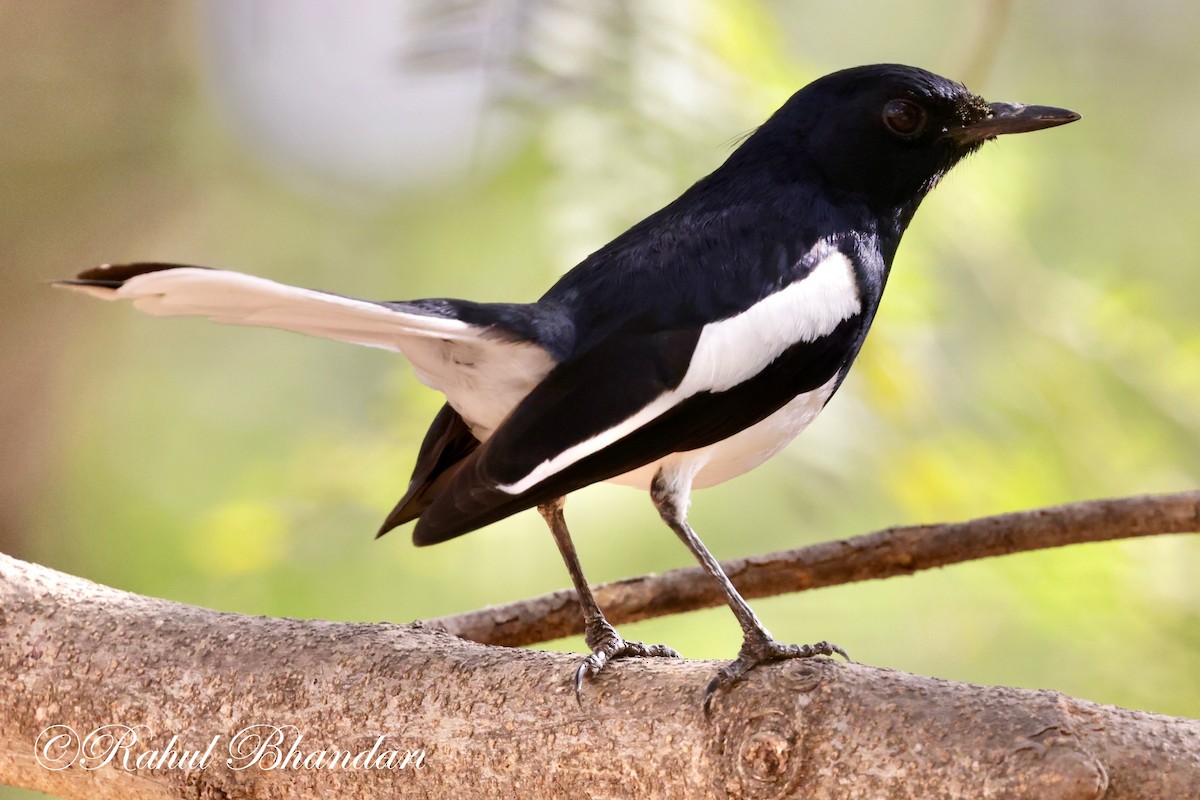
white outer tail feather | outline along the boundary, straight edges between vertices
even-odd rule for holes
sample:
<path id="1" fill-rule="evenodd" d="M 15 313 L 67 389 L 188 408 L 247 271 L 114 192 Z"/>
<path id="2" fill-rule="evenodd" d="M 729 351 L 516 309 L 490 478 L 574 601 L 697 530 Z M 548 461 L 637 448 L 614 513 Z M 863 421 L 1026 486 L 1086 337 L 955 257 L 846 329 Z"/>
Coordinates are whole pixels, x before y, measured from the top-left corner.
<path id="1" fill-rule="evenodd" d="M 407 312 L 367 301 L 285 285 L 267 279 L 224 270 L 178 267 L 132 276 L 117 289 L 65 283 L 58 285 L 107 300 L 130 300 L 137 309 L 156 316 L 203 316 L 220 323 L 282 329 L 329 339 L 401 352 L 411 361 L 418 379 L 443 393 L 480 440 L 486 439 L 506 416 L 551 369 L 556 362 L 546 350 L 531 342 L 510 342 L 494 336 L 487 327 L 474 326 L 457 319 Z"/>

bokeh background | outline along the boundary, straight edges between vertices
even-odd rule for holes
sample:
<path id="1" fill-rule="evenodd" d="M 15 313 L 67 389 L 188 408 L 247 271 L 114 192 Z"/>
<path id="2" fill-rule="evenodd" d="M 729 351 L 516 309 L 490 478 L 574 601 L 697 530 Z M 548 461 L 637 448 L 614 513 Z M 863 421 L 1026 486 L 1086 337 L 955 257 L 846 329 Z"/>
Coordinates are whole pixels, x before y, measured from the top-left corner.
<path id="1" fill-rule="evenodd" d="M 532 299 L 574 263 L 716 166 L 745 133 L 806 82 L 835 68 L 887 60 L 916 64 L 963 80 L 989 98 L 1069 106 L 1084 115 L 1075 126 L 996 142 L 958 168 L 926 202 L 902 245 L 880 314 L 856 369 L 824 415 L 788 451 L 751 475 L 696 495 L 693 523 L 720 558 L 766 552 L 900 524 L 964 518 L 1088 498 L 1195 488 L 1200 482 L 1200 5 L 1190 0 L 1025 3 L 544 0 L 325 3 L 314 0 L 175 2 L 0 1 L 0 382 L 0 550 L 128 590 L 241 613 L 403 622 L 528 597 L 569 583 L 543 522 L 530 512 L 433 549 L 412 549 L 405 528 L 377 542 L 371 535 L 403 490 L 424 428 L 440 403 L 395 355 L 278 332 L 160 319 L 50 290 L 47 282 L 104 261 L 161 260 L 216 265 L 367 298 Z M 1056 689 L 1085 699 L 1200 717 L 1200 539 L 1176 535 L 1006 557 L 919 575 L 756 602 L 768 626 L 784 640 L 834 639 L 863 661 L 958 680 Z M 574 495 L 566 511 L 593 582 L 689 564 L 689 557 L 638 492 L 601 485 Z M 735 620 L 721 609 L 624 627 L 627 636 L 668 642 L 690 657 L 731 658 L 740 642 Z"/>

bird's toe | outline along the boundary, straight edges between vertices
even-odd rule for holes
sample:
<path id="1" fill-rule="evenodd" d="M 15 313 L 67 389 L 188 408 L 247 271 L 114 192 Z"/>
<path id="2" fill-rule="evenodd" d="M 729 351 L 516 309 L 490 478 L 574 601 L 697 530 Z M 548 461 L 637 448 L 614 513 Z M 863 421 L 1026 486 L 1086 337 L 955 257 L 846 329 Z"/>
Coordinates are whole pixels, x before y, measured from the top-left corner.
<path id="1" fill-rule="evenodd" d="M 746 639 L 737 659 L 722 667 L 706 687 L 703 700 L 703 709 L 706 716 L 711 713 L 712 703 L 718 694 L 731 688 L 744 679 L 749 672 L 761 665 L 784 660 L 839 655 L 847 661 L 851 660 L 845 650 L 839 646 L 825 641 L 803 645 L 779 643 L 769 638 L 764 639 Z"/>
<path id="2" fill-rule="evenodd" d="M 593 647 L 593 652 L 581 661 L 575 673 L 574 684 L 577 701 L 581 702 L 582 689 L 587 680 L 597 675 L 614 661 L 630 657 L 681 658 L 680 654 L 672 648 L 661 644 L 647 644 L 637 641 L 628 641 L 619 636 L 611 626 L 605 626 L 609 629 L 601 637 L 589 639 L 589 645 Z"/>

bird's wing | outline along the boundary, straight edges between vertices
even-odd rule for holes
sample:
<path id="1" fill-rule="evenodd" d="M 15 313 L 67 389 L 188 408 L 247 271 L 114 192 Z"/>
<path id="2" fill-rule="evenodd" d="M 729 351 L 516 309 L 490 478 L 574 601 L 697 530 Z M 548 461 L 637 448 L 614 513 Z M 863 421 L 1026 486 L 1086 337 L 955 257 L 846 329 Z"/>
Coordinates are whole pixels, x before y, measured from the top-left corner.
<path id="1" fill-rule="evenodd" d="M 485 438 L 558 361 L 537 338 L 536 307 L 507 304 L 480 304 L 457 301 L 374 302 L 290 286 L 258 277 L 222 270 L 166 264 L 138 264 L 101 267 L 83 272 L 74 280 L 60 281 L 56 285 L 109 300 L 129 299 L 139 310 L 159 316 L 203 316 L 222 323 L 276 328 L 357 344 L 402 352 L 412 363 L 420 381 L 442 392 L 480 440 Z"/>
<path id="2" fill-rule="evenodd" d="M 451 538 L 594 482 L 612 478 L 676 452 L 692 450 L 717 442 L 762 420 L 801 393 L 813 391 L 843 373 L 862 339 L 864 312 L 853 265 L 847 256 L 833 249 L 802 277 L 733 316 L 695 328 L 617 335 L 557 367 L 518 406 L 490 440 L 446 472 L 436 495 L 421 515 L 413 536 L 417 544 L 429 544 Z"/>

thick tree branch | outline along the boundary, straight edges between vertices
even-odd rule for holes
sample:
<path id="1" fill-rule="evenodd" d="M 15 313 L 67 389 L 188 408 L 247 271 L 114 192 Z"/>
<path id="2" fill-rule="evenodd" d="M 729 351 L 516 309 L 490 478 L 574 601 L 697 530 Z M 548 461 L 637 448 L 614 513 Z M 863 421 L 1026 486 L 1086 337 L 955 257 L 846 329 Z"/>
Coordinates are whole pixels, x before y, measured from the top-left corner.
<path id="1" fill-rule="evenodd" d="M 1055 693 L 971 686 L 821 659 L 768 666 L 719 699 L 710 720 L 700 712 L 701 692 L 715 665 L 689 661 L 623 661 L 587 686 L 580 706 L 569 687 L 576 656 L 481 646 L 427 628 L 246 617 L 131 595 L 0 555 L 0 781 L 73 798 L 195 798 L 394 797 L 469 800 L 476 797 L 835 798 L 1101 798 L 1118 800 L 1191 797 L 1200 782 L 1200 722 L 1132 712 L 1070 699 Z M 38 764 L 34 743 L 50 726 L 68 726 L 81 736 L 104 725 L 142 726 L 138 743 L 113 750 L 104 743 L 57 772 Z M 253 740 L 229 760 L 237 732 L 254 725 L 287 726 L 281 766 L 253 759 Z M 135 767 L 148 751 L 203 751 L 211 742 L 212 757 L 203 768 Z M 383 736 L 370 767 L 297 766 L 322 750 L 368 751 Z M 411 754 L 406 769 L 379 765 L 392 750 Z M 40 755 L 44 759 L 74 753 L 66 737 Z"/>
<path id="2" fill-rule="evenodd" d="M 723 562 L 725 570 L 745 598 L 756 598 L 898 575 L 988 557 L 1074 544 L 1162 534 L 1200 531 L 1200 490 L 1182 493 L 1090 501 L 981 518 L 965 522 L 891 528 L 845 540 L 825 542 L 803 548 Z M 563 590 L 535 598 L 434 620 L 426 623 L 479 643 L 522 646 L 582 633 L 583 627 L 573 590 Z M 698 566 L 623 580 L 594 587 L 596 597 L 611 623 L 618 624 L 722 605 L 725 597 Z"/>

